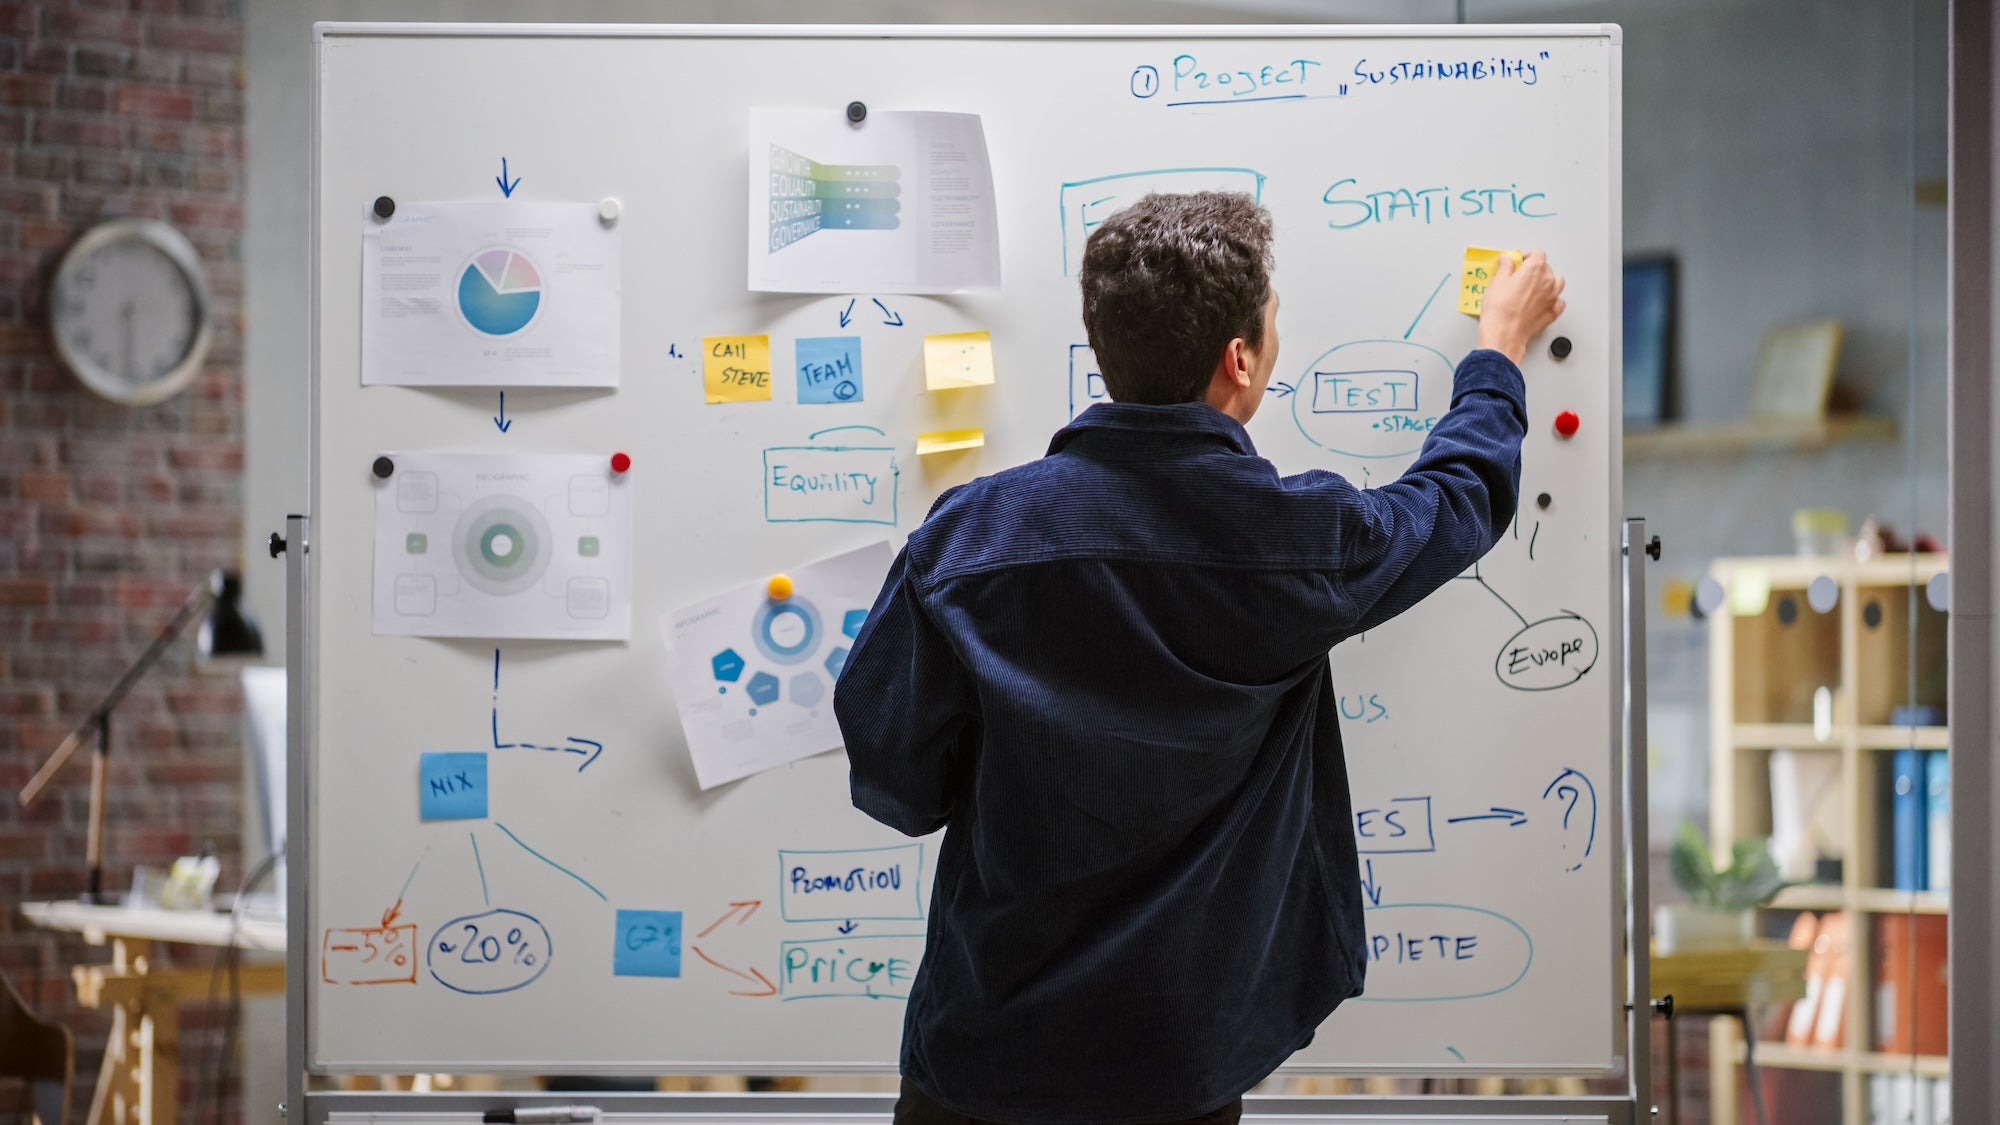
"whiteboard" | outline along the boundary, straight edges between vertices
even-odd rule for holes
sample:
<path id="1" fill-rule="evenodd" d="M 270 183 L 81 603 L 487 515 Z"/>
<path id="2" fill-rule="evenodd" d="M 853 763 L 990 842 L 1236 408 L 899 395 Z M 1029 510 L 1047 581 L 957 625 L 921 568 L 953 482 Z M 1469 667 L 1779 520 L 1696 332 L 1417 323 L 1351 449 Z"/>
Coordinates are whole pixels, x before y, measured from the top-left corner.
<path id="1" fill-rule="evenodd" d="M 1619 757 L 1619 45 L 1615 27 L 1030 29 L 321 26 L 317 52 L 309 687 L 310 940 L 316 963 L 338 938 L 350 956 L 418 955 L 450 931 L 522 968 L 506 988 L 470 994 L 428 972 L 368 987 L 316 978 L 308 995 L 309 1062 L 315 1070 L 810 1071 L 894 1068 L 909 973 L 920 956 L 936 840 L 906 840 L 849 808 L 845 759 L 833 752 L 704 793 L 697 788 L 666 679 L 661 614 L 779 570 L 909 532 L 943 488 L 1041 455 L 1052 432 L 1102 392 L 1083 341 L 1073 264 L 1089 224 L 1144 191 L 1230 186 L 1256 192 L 1276 217 L 1281 351 L 1274 390 L 1249 432 L 1280 469 L 1333 468 L 1367 485 L 1390 480 L 1415 450 L 1476 330 L 1453 306 L 1465 246 L 1544 246 L 1569 279 L 1566 360 L 1539 349 L 1525 363 L 1531 414 L 1519 522 L 1479 567 L 1398 621 L 1341 647 L 1333 659 L 1371 910 L 1368 994 L 1340 1009 L 1290 1067 L 1417 1072 L 1605 1072 L 1621 1064 Z M 621 203 L 621 385 L 614 390 L 509 390 L 502 432 L 493 390 L 360 385 L 361 240 L 372 200 L 489 200 L 504 156 L 517 199 Z M 622 642 L 440 640 L 372 635 L 369 618 L 375 456 L 393 452 L 629 454 L 637 526 L 632 637 Z M 995 177 L 1003 278 L 999 293 L 952 297 L 748 294 L 744 253 L 746 120 L 753 106 L 839 107 L 980 113 Z M 802 406 L 783 377 L 773 402 L 704 406 L 697 346 L 704 335 L 769 332 L 778 375 L 796 337 L 831 335 L 842 321 L 865 342 L 865 401 Z M 899 490 L 891 524 L 766 520 L 766 449 L 878 447 Z M 490 816 L 471 822 L 419 821 L 418 755 L 499 747 L 506 744 L 601 744 L 586 770 L 567 755 L 493 750 Z M 909 900 L 853 919 L 795 899 L 782 874 L 792 852 L 909 878 Z M 680 911 L 685 942 L 678 978 L 612 975 L 617 910 Z M 990 329 L 999 381 L 949 395 L 925 394 L 919 357 L 924 333 Z M 1329 377 L 1413 374 L 1422 409 L 1394 416 L 1343 412 Z M 919 431 L 983 426 L 986 447 L 942 460 L 912 455 Z M 1560 409 L 1582 419 L 1573 439 L 1551 426 Z"/>

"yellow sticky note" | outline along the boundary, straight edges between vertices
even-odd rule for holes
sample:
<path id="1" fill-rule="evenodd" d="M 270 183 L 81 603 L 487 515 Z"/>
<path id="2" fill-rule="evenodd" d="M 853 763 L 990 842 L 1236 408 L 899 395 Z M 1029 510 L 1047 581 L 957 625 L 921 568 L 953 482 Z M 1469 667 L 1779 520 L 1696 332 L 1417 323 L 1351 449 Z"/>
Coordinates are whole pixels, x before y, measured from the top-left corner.
<path id="1" fill-rule="evenodd" d="M 1504 253 L 1518 266 L 1523 258 L 1519 251 L 1476 247 L 1466 247 L 1458 305 L 1458 312 L 1477 317 L 1481 312 L 1485 290 L 1493 276 L 1500 256 Z"/>
<path id="2" fill-rule="evenodd" d="M 927 335 L 923 341 L 927 390 L 934 391 L 989 385 L 995 382 L 991 347 L 990 332 L 982 331 Z"/>
<path id="3" fill-rule="evenodd" d="M 767 335 L 703 337 L 706 402 L 710 404 L 772 400 L 772 384 L 769 339 Z"/>
<path id="4" fill-rule="evenodd" d="M 983 429 L 975 428 L 921 433 L 917 439 L 916 453 L 920 456 L 981 447 L 985 442 Z"/>

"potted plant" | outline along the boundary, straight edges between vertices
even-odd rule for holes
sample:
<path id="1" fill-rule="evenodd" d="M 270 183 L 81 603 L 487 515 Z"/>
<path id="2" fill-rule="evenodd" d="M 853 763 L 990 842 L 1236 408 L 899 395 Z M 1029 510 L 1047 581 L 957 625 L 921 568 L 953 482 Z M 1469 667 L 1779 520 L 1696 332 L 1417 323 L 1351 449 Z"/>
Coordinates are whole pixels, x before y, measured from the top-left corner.
<path id="1" fill-rule="evenodd" d="M 1728 866 L 1718 870 L 1704 834 L 1691 821 L 1682 823 L 1670 853 L 1670 870 L 1675 883 L 1688 896 L 1688 903 L 1662 906 L 1656 910 L 1654 939 L 1660 953 L 1748 946 L 1753 934 L 1752 913 L 1788 885 L 1770 853 L 1766 838 L 1745 838 L 1734 841 Z"/>

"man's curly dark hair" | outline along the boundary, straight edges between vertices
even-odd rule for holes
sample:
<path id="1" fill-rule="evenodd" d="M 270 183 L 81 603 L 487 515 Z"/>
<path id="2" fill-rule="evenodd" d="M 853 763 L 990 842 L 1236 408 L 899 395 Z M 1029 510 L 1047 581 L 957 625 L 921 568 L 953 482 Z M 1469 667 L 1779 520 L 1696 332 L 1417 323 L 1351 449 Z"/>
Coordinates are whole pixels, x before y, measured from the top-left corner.
<path id="1" fill-rule="evenodd" d="M 1252 348 L 1262 343 L 1264 309 L 1270 294 L 1272 223 L 1269 213 L 1246 193 L 1201 192 L 1184 194 L 1149 194 L 1108 218 L 1088 236 L 1081 267 L 1084 326 L 1111 399 L 1124 403 L 1167 404 L 1200 401 L 1227 342 L 1241 336 Z"/>

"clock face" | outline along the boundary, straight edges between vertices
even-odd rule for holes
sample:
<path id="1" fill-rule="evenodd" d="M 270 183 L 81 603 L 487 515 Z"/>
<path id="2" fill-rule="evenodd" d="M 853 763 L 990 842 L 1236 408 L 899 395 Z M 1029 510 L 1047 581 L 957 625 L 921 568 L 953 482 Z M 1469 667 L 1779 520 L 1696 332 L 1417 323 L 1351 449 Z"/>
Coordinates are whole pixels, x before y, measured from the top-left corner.
<path id="1" fill-rule="evenodd" d="M 134 404 L 160 401 L 181 389 L 197 372 L 206 343 L 206 298 L 191 244 L 165 224 L 118 221 L 83 236 L 57 272 L 51 295 L 52 326 L 58 351 L 86 384 L 108 398 Z"/>

